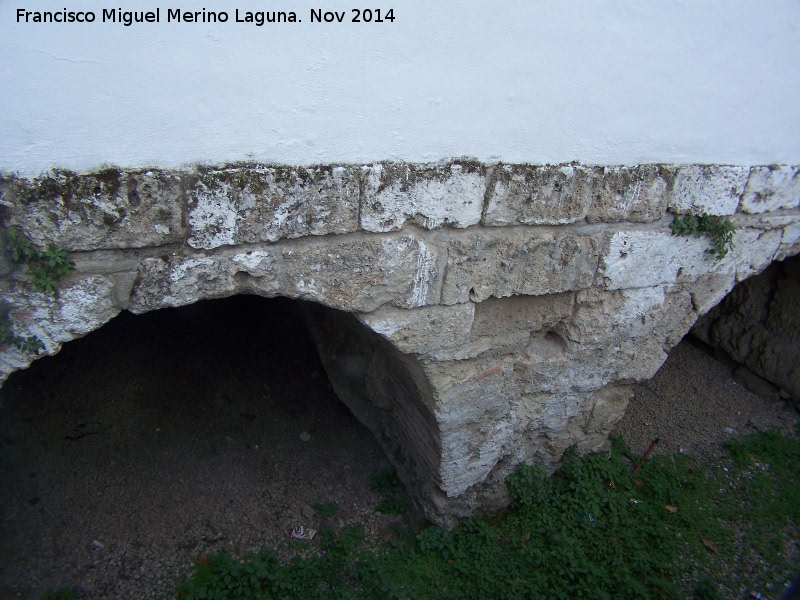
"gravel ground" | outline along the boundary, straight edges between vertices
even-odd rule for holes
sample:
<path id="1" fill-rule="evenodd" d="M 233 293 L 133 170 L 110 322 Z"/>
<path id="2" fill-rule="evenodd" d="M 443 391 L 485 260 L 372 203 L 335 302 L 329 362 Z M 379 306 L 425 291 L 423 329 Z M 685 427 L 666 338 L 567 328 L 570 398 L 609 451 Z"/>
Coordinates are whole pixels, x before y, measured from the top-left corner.
<path id="1" fill-rule="evenodd" d="M 294 525 L 341 528 L 360 524 L 372 545 L 392 535 L 392 527 L 421 525 L 419 513 L 394 518 L 374 511 L 381 498 L 370 489 L 370 475 L 389 466 L 373 437 L 337 400 L 289 301 L 239 297 L 135 317 L 125 313 L 97 332 L 68 344 L 58 355 L 38 360 L 32 367 L 9 378 L 0 394 L 0 489 L 0 598 L 39 599 L 45 590 L 72 587 L 81 598 L 114 599 L 169 597 L 177 581 L 191 573 L 193 559 L 225 549 L 238 555 L 270 545 L 286 558 L 293 555 L 288 536 Z M 643 452 L 656 436 L 665 441 L 656 452 L 682 448 L 708 459 L 721 453 L 720 442 L 755 431 L 753 427 L 788 426 L 797 421 L 797 413 L 759 398 L 732 380 L 731 369 L 684 341 L 653 380 L 639 385 L 627 413 L 616 429 L 636 452 Z M 311 504 L 337 503 L 340 512 L 325 521 L 311 511 Z"/>

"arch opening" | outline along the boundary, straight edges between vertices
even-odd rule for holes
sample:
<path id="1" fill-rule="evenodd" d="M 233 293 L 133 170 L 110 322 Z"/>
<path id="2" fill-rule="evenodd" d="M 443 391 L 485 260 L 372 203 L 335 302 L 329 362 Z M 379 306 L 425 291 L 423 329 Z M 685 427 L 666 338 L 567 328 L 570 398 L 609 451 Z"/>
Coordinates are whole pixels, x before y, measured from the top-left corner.
<path id="1" fill-rule="evenodd" d="M 800 395 L 796 392 L 800 381 L 800 308 L 796 301 L 800 280 L 800 254 L 771 264 L 766 270 L 739 283 L 713 308 L 699 319 L 682 340 L 669 352 L 667 360 L 653 378 L 633 385 L 634 395 L 623 418 L 614 428 L 613 434 L 622 434 L 635 452 L 643 453 L 655 438 L 662 440 L 657 450 L 667 452 L 680 449 L 707 460 L 722 455 L 724 442 L 766 429 L 781 429 L 789 433 L 800 420 Z"/>
<path id="2" fill-rule="evenodd" d="M 337 397 L 303 320 L 306 311 L 330 320 L 356 318 L 319 306 L 287 299 L 240 295 L 137 315 L 124 312 L 97 331 L 65 345 L 62 351 L 10 376 L 2 390 L 2 487 L 10 492 L 3 501 L 0 589 L 77 586 L 104 596 L 153 597 L 172 592 L 174 578 L 190 571 L 192 559 L 224 549 L 238 554 L 269 546 L 289 555 L 289 532 L 298 524 L 316 529 L 361 526 L 371 542 L 391 535 L 391 526 L 419 519 L 418 511 L 397 518 L 375 512 L 381 497 L 369 488 L 372 473 L 392 467 L 380 444 Z M 337 505 L 336 515 L 323 518 L 312 505 Z M 330 339 L 345 335 L 333 329 Z"/>

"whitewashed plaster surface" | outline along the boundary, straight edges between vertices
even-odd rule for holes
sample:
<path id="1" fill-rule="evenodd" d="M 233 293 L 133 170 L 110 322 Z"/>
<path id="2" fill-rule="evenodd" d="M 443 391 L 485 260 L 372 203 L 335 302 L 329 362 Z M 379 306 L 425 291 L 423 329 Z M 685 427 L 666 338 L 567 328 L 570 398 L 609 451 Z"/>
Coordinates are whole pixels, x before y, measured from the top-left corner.
<path id="1" fill-rule="evenodd" d="M 441 1 L 405 0 L 382 5 L 396 16 L 394 23 L 310 23 L 310 7 L 349 12 L 361 4 L 348 1 L 205 2 L 148 0 L 121 6 L 123 10 L 151 10 L 173 8 L 229 11 L 232 20 L 224 24 L 169 23 L 124 25 L 112 23 L 35 25 L 15 22 L 18 3 L 0 0 L 0 169 L 30 176 L 55 166 L 84 171 L 103 165 L 176 167 L 196 162 L 265 161 L 286 164 L 349 163 L 396 160 L 420 163 L 465 156 L 487 161 L 554 163 L 576 160 L 584 164 L 703 163 L 746 165 L 800 162 L 800 3 L 792 0 L 638 0 Z M 300 23 L 254 25 L 232 22 L 234 10 L 270 10 L 296 11 Z M 27 10 L 101 10 L 112 5 L 100 0 L 32 0 L 23 4 Z"/>

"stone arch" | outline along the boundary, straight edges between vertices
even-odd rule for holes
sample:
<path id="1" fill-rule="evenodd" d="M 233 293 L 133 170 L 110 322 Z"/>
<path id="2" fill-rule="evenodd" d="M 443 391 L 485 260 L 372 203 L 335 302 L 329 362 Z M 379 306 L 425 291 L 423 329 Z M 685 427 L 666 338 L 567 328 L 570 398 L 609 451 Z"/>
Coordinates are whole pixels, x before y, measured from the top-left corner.
<path id="1" fill-rule="evenodd" d="M 241 293 L 301 299 L 349 314 L 341 319 L 311 311 L 312 323 L 348 332 L 342 338 L 367 352 L 362 361 L 399 365 L 385 393 L 407 388 L 416 396 L 414 411 L 397 411 L 413 425 L 392 424 L 386 446 L 409 471 L 402 475 L 428 513 L 441 522 L 504 502 L 503 479 L 519 462 L 537 460 L 554 467 L 564 447 L 576 442 L 586 450 L 601 448 L 612 425 L 624 412 L 630 382 L 650 378 L 699 317 L 718 303 L 739 281 L 800 250 L 800 168 L 793 166 L 656 165 L 616 166 L 482 164 L 461 159 L 433 165 L 392 164 L 299 166 L 243 165 L 187 171 L 105 171 L 80 175 L 58 171 L 30 181 L 0 176 L 0 200 L 4 227 L 18 229 L 40 250 L 52 243 L 72 253 L 77 269 L 63 281 L 60 298 L 34 292 L 24 268 L 0 259 L 0 295 L 12 308 L 13 330 L 42 339 L 49 353 L 65 342 L 95 329 L 122 309 L 139 312 Z M 736 230 L 735 249 L 720 261 L 708 253 L 708 239 L 672 235 L 673 217 L 707 213 L 730 219 Z M 356 385 L 334 342 L 317 336 L 343 391 L 356 405 L 370 388 L 365 379 Z M 0 353 L 0 374 L 24 367 L 34 358 L 9 347 Z M 370 408 L 379 439 L 384 436 L 379 409 Z"/>
<path id="2" fill-rule="evenodd" d="M 373 433 L 410 493 L 431 520 L 442 523 L 440 493 L 435 484 L 439 479 L 441 441 L 433 405 L 432 391 L 425 374 L 413 356 L 402 352 L 353 314 L 308 300 L 295 300 L 311 335 L 335 393 L 358 419 Z M 31 313 L 29 299 L 11 295 L 5 296 L 20 303 L 11 310 L 16 319 L 38 319 L 38 324 L 30 324 L 27 331 L 44 340 L 47 354 L 56 354 L 63 344 L 99 329 L 120 312 L 113 304 L 114 287 L 102 278 L 88 278 L 61 291 L 58 298 L 37 294 L 38 303 Z M 210 262 L 199 261 L 193 265 L 180 264 L 196 293 L 182 298 L 167 297 L 168 305 L 144 310 L 141 305 L 131 312 L 141 314 L 167 307 L 187 307 L 199 301 L 226 298 L 236 294 L 221 294 L 218 287 L 209 284 Z M 5 348 L 6 370 L 14 370 L 28 366 L 34 357 L 13 348 Z M 231 275 L 234 282 L 245 282 L 244 289 L 252 289 L 250 278 L 236 272 Z M 148 296 L 152 297 L 152 289 L 164 290 L 165 280 L 151 278 Z M 263 292 L 255 295 L 268 298 L 277 297 Z M 50 314 L 42 319 L 45 310 Z"/>

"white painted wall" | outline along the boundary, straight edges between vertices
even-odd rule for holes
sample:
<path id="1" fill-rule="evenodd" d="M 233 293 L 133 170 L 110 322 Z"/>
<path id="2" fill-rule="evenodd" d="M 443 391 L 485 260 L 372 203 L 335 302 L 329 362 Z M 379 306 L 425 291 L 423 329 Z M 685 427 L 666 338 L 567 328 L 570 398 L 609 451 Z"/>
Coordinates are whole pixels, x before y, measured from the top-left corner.
<path id="1" fill-rule="evenodd" d="M 590 164 L 657 162 L 800 163 L 800 3 L 795 0 L 512 0 L 501 2 L 469 0 L 307 1 L 150 0 L 115 4 L 98 0 L 0 0 L 0 169 L 32 175 L 56 165 L 82 171 L 102 165 L 174 167 L 194 162 L 257 160 L 296 164 L 383 160 L 427 161 L 464 156 L 488 160 L 545 163 L 576 160 Z M 220 24 L 48 24 L 16 23 L 16 10 L 93 10 L 101 14 L 103 6 L 145 10 L 174 8 L 220 10 L 295 10 L 303 22 L 295 24 Z M 394 8 L 394 24 L 311 24 L 309 7 L 345 10 L 363 6 Z"/>

